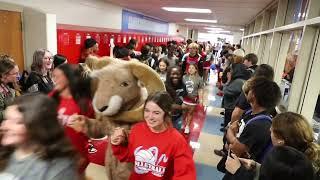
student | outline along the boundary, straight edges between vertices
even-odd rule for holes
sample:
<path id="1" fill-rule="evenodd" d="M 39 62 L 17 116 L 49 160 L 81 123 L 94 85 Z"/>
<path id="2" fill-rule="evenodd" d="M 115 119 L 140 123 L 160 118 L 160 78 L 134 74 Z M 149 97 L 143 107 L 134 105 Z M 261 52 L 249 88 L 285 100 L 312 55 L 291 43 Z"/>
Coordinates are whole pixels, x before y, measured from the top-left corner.
<path id="1" fill-rule="evenodd" d="M 188 93 L 186 97 L 184 97 L 183 102 L 186 105 L 187 109 L 185 121 L 185 128 L 184 133 L 189 134 L 190 130 L 190 125 L 192 121 L 193 115 L 196 105 L 201 104 L 202 106 L 203 100 L 203 86 L 204 86 L 202 78 L 198 75 L 198 71 L 197 66 L 193 65 L 195 64 L 190 64 L 189 67 L 188 72 L 187 74 L 183 76 L 183 82 L 186 86 L 187 91 Z"/>
<path id="2" fill-rule="evenodd" d="M 128 51 L 128 52 L 130 59 L 133 58 L 137 58 L 140 53 L 134 50 L 137 48 L 138 41 L 135 39 L 130 39 L 128 44 L 126 45 L 125 49 L 129 50 Z M 121 57 L 120 59 L 122 59 Z"/>
<path id="3" fill-rule="evenodd" d="M 195 167 L 191 150 L 187 143 L 181 134 L 171 126 L 171 115 L 170 117 L 171 107 L 173 102 L 170 96 L 165 92 L 156 92 L 147 98 L 144 109 L 144 121 L 135 125 L 131 130 L 128 138 L 122 128 L 116 128 L 111 137 L 112 150 L 115 156 L 122 162 L 134 162 L 134 169 L 130 177 L 130 180 L 162 180 L 172 179 L 195 180 L 196 178 Z"/>
<path id="4" fill-rule="evenodd" d="M 159 59 L 163 57 L 162 55 L 161 57 L 161 53 L 162 49 L 161 46 L 155 46 L 152 53 L 152 58 L 155 60 L 156 64 L 157 65 L 158 65 Z"/>
<path id="5" fill-rule="evenodd" d="M 158 74 L 159 74 L 162 81 L 165 82 L 166 80 L 167 72 L 168 66 L 169 68 L 169 63 L 167 59 L 165 58 L 161 58 L 159 62 L 159 64 L 157 70 Z"/>
<path id="6" fill-rule="evenodd" d="M 241 179 L 241 178 L 238 178 L 240 169 L 239 168 L 241 165 L 240 161 L 243 161 L 244 166 L 251 169 L 253 171 L 257 171 L 242 179 L 250 180 L 282 180 L 286 179 L 295 180 L 303 180 L 301 179 L 310 180 L 318 180 L 319 177 L 315 178 L 314 172 L 311 161 L 301 152 L 291 147 L 287 146 L 277 146 L 270 151 L 261 165 L 256 163 L 247 162 L 247 160 L 240 159 L 233 154 L 232 153 L 232 157 L 228 157 L 228 164 L 236 164 L 233 162 L 237 162 L 237 166 L 233 165 L 234 169 L 230 167 L 230 171 L 236 173 L 234 174 L 235 178 L 233 179 Z M 257 174 L 254 176 L 252 175 Z"/>
<path id="7" fill-rule="evenodd" d="M 93 118 L 94 116 L 94 111 L 91 103 L 90 92 L 90 87 L 89 80 L 85 79 L 81 79 L 80 72 L 76 68 L 69 64 L 63 64 L 55 68 L 53 72 L 53 79 L 55 83 L 55 86 L 53 91 L 49 93 L 49 96 L 54 98 L 59 105 L 57 110 L 58 114 L 58 118 L 61 124 L 64 128 L 67 136 L 70 140 L 72 144 L 81 156 L 81 161 L 79 170 L 80 174 L 83 174 L 89 162 L 88 157 L 88 151 L 87 149 L 89 137 L 86 134 L 86 129 L 79 127 L 79 123 L 84 125 L 86 117 Z M 82 118 L 76 117 L 79 115 L 84 115 L 85 117 L 81 119 Z"/>
<path id="8" fill-rule="evenodd" d="M 231 119 L 231 123 L 234 123 L 235 121 L 239 121 L 242 114 L 247 110 L 251 108 L 249 103 L 246 98 L 244 92 L 242 91 L 241 95 L 238 97 L 234 111 L 232 113 Z M 272 67 L 270 65 L 266 64 L 262 64 L 258 66 L 254 74 L 253 73 L 253 77 L 264 77 L 268 79 L 273 81 L 274 77 L 274 71 Z"/>
<path id="9" fill-rule="evenodd" d="M 246 158 L 251 158 L 257 162 L 261 162 L 265 155 L 271 144 L 270 133 L 271 121 L 271 117 L 268 112 L 268 109 L 274 108 L 277 104 L 281 98 L 281 94 L 280 89 L 276 83 L 265 78 L 259 77 L 255 77 L 245 91 L 246 96 L 250 104 L 252 109 L 246 112 L 241 121 L 241 124 L 238 133 L 232 129 L 232 125 L 228 128 L 226 136 L 228 144 L 226 145 L 228 146 L 227 150 L 229 149 L 239 157 Z M 224 180 L 232 179 L 234 177 L 229 173 L 225 173 Z M 223 171 L 222 165 L 226 159 L 225 157 L 219 162 L 220 166 L 219 170 Z"/>
<path id="10" fill-rule="evenodd" d="M 19 71 L 18 64 L 16 67 L 18 68 L 17 75 L 16 73 L 16 78 L 17 80 L 13 82 L 8 83 L 8 86 L 14 90 L 15 91 L 15 95 L 16 97 L 21 96 L 22 92 L 22 87 L 19 81 L 21 78 Z M 11 61 L 15 63 L 16 64 L 13 58 L 10 56 L 6 54 L 0 54 L 0 60 L 2 60 L 6 59 Z"/>
<path id="11" fill-rule="evenodd" d="M 185 54 L 182 59 L 182 66 L 183 72 L 187 73 L 190 64 L 196 64 L 198 67 L 198 69 L 203 68 L 202 64 L 200 65 L 199 63 L 201 59 L 201 55 L 199 55 L 199 45 L 195 43 L 191 43 L 188 47 L 189 49 L 189 53 Z"/>
<path id="12" fill-rule="evenodd" d="M 19 179 L 34 180 L 66 180 L 77 180 L 78 178 L 76 171 L 75 154 L 68 140 L 65 138 L 63 129 L 59 124 L 57 120 L 56 103 L 48 97 L 40 94 L 36 95 L 31 95 L 19 97 L 8 107 L 5 112 L 5 119 L 2 123 L 0 129 L 2 133 L 1 139 L 0 158 L 0 179 L 13 180 Z"/>
<path id="13" fill-rule="evenodd" d="M 33 57 L 33 61 L 31 67 L 31 72 L 27 80 L 26 85 L 27 92 L 32 93 L 44 93 L 46 94 L 50 92 L 53 88 L 53 83 L 51 77 L 52 72 L 53 68 L 52 53 L 45 49 L 39 49 L 34 52 Z"/>
<path id="14" fill-rule="evenodd" d="M 98 56 L 98 54 L 97 54 L 99 50 L 99 45 L 96 40 L 92 38 L 89 38 L 84 41 L 84 48 L 81 54 L 79 63 L 84 63 L 86 59 L 89 55 L 96 56 Z"/>
<path id="15" fill-rule="evenodd" d="M 209 76 L 210 68 L 211 64 L 214 59 L 214 57 L 213 48 L 209 42 L 211 41 L 208 41 L 208 43 L 207 47 L 208 47 L 210 48 L 206 51 L 206 55 L 204 59 L 203 68 L 204 69 L 203 76 L 203 80 L 205 84 L 207 84 L 209 80 Z"/>
<path id="16" fill-rule="evenodd" d="M 248 53 L 250 54 L 245 55 L 243 64 L 247 67 L 249 72 L 251 73 L 249 74 L 254 74 L 255 70 L 258 66 L 257 65 L 258 59 L 257 55 L 253 53 Z"/>
<path id="17" fill-rule="evenodd" d="M 311 162 L 304 154 L 297 150 L 293 148 L 284 146 L 280 146 L 273 149 L 270 153 L 266 158 L 261 167 L 259 180 L 281 180 L 286 179 L 295 180 L 299 180 L 303 179 L 308 180 L 314 180 L 314 174 Z M 315 180 L 320 178 L 318 176 Z"/>
<path id="18" fill-rule="evenodd" d="M 131 57 L 129 49 L 128 49 L 125 47 L 123 47 L 115 46 L 113 50 L 113 53 L 114 57 L 119 59 L 127 61 L 131 60 Z"/>
<path id="19" fill-rule="evenodd" d="M 62 64 L 68 63 L 68 61 L 66 57 L 60 54 L 56 54 L 55 56 L 54 54 L 53 60 L 54 68 L 55 68 Z"/>
<path id="20" fill-rule="evenodd" d="M 138 58 L 140 62 L 141 62 L 148 65 L 149 66 L 154 69 L 156 69 L 157 65 L 156 60 L 152 58 L 151 53 L 151 47 L 148 45 L 144 45 L 141 50 L 141 54 Z"/>
<path id="21" fill-rule="evenodd" d="M 304 154 L 311 162 L 314 168 L 314 172 L 316 172 L 319 176 L 320 162 L 320 147 L 314 141 L 313 132 L 312 128 L 306 119 L 301 115 L 296 113 L 290 112 L 286 112 L 277 115 L 272 121 L 271 132 L 271 137 L 272 143 L 274 147 L 285 146 L 292 147 Z M 234 160 L 230 159 L 229 158 L 226 164 L 226 167 L 230 173 L 238 175 L 245 173 L 257 176 L 259 173 L 260 164 L 253 160 L 240 158 L 241 159 L 234 158 Z M 254 170 L 253 166 L 259 166 Z M 251 173 L 245 171 L 254 171 Z M 241 167 L 240 160 L 243 165 Z"/>
<path id="22" fill-rule="evenodd" d="M 224 87 L 223 88 L 224 98 L 223 96 L 222 106 L 225 110 L 224 115 L 224 127 L 226 127 L 229 123 L 231 120 L 232 113 L 235 107 L 236 103 L 236 101 L 240 95 L 242 91 L 242 87 L 245 82 L 249 77 L 249 74 L 244 64 L 239 63 L 235 63 L 231 65 L 230 72 L 227 73 L 227 82 L 226 82 Z M 221 131 L 224 131 L 224 128 L 223 129 L 222 127 Z"/>
<path id="23" fill-rule="evenodd" d="M 168 53 L 165 57 L 168 59 L 169 65 L 170 67 L 175 66 L 177 66 L 179 62 L 179 58 L 175 55 L 175 53 L 177 50 L 177 48 L 175 44 L 172 43 L 174 42 L 168 42 Z"/>
<path id="24" fill-rule="evenodd" d="M 9 56 L 1 56 L 0 59 L 0 107 L 0 123 L 3 119 L 3 113 L 8 104 L 12 103 L 12 102 L 16 96 L 15 90 L 10 87 L 9 84 L 11 83 L 15 83 L 17 82 L 17 78 L 19 74 L 19 69 L 17 65 L 11 60 Z"/>
<path id="25" fill-rule="evenodd" d="M 183 110 L 187 110 L 186 106 L 183 103 L 183 98 L 187 96 L 187 92 L 185 84 L 183 82 L 183 75 L 182 69 L 178 66 L 172 66 L 174 67 L 170 67 L 167 73 L 167 77 L 165 83 L 166 89 L 169 94 L 174 101 L 172 114 L 172 119 L 173 125 L 176 129 L 180 131 L 182 127 L 182 114 Z"/>

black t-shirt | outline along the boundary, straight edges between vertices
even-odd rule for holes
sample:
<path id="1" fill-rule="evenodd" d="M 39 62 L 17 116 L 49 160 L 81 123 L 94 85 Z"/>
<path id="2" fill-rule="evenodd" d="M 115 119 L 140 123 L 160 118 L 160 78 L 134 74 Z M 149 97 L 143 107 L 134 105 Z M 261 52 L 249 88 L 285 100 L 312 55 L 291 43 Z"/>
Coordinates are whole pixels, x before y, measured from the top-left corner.
<path id="1" fill-rule="evenodd" d="M 170 86 L 169 87 L 167 83 L 166 85 L 166 89 L 167 91 L 170 95 L 174 101 L 175 104 L 182 105 L 184 96 L 187 96 L 187 92 L 186 87 L 184 83 L 182 83 L 175 87 Z M 173 116 L 180 116 L 182 113 L 182 111 L 180 110 L 174 110 L 172 113 Z"/>
<path id="2" fill-rule="evenodd" d="M 267 118 L 260 118 L 251 122 L 247 124 L 250 120 L 259 115 L 266 115 L 272 117 L 265 111 L 262 112 L 254 115 L 250 113 L 246 115 L 244 115 L 243 119 L 246 124 L 246 125 L 241 134 L 239 138 L 240 143 L 244 144 L 248 147 L 250 156 L 252 156 L 250 158 L 258 162 L 265 152 L 266 148 L 270 145 L 271 141 L 271 132 L 270 134 L 271 121 L 267 120 Z"/>
<path id="3" fill-rule="evenodd" d="M 244 92 L 241 92 L 241 93 L 236 102 L 236 107 L 237 107 L 243 110 L 247 110 L 251 108 L 251 106 L 247 100 L 245 96 Z"/>
<path id="4" fill-rule="evenodd" d="M 39 75 L 41 74 L 32 71 L 29 76 L 26 82 L 26 88 L 27 92 L 32 93 L 37 93 L 39 92 L 47 94 L 53 89 L 54 85 L 52 80 L 49 75 L 47 76 Z"/>

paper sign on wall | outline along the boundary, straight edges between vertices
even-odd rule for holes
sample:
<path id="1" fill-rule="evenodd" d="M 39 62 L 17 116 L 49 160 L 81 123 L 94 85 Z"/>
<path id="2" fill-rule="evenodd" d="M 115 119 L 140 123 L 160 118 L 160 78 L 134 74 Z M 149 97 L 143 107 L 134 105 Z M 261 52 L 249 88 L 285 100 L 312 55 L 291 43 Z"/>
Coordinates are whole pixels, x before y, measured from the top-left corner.
<path id="1" fill-rule="evenodd" d="M 103 43 L 106 44 L 108 43 L 108 35 L 106 34 L 104 34 L 104 36 L 103 40 L 104 38 Z"/>
<path id="2" fill-rule="evenodd" d="M 117 43 L 121 43 L 121 35 L 118 35 L 117 38 Z"/>
<path id="3" fill-rule="evenodd" d="M 97 42 L 98 43 L 100 43 L 100 35 L 98 34 L 96 34 L 95 39 Z"/>
<path id="4" fill-rule="evenodd" d="M 76 45 L 80 45 L 81 43 L 81 36 L 78 32 L 76 35 L 75 42 Z"/>
<path id="5" fill-rule="evenodd" d="M 69 45 L 69 34 L 68 33 L 64 33 L 62 37 L 62 38 L 63 45 L 66 45 L 64 46 Z"/>
<path id="6" fill-rule="evenodd" d="M 125 35 L 123 38 L 123 43 L 127 43 L 127 40 Z"/>

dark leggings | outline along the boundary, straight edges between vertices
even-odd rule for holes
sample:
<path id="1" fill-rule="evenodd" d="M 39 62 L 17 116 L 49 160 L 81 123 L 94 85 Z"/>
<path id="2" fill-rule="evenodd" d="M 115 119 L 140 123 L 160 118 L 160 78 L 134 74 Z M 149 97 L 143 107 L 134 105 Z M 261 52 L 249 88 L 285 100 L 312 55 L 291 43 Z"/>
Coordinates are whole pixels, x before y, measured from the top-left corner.
<path id="1" fill-rule="evenodd" d="M 231 116 L 232 116 L 233 109 L 225 109 L 224 118 L 224 127 L 226 127 L 231 120 Z"/>

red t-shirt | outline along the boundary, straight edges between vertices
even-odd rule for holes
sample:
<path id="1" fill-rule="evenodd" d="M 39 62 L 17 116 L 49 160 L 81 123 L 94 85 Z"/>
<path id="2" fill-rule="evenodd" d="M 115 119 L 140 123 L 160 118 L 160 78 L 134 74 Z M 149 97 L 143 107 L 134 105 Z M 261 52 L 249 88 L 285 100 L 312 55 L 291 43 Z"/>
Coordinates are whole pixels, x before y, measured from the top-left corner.
<path id="1" fill-rule="evenodd" d="M 185 57 L 184 61 L 186 61 L 186 73 L 188 73 L 188 71 L 190 64 L 194 64 L 197 68 L 198 66 L 198 62 L 199 62 L 201 57 L 197 54 L 194 56 L 190 56 L 190 54 L 189 54 Z"/>
<path id="2" fill-rule="evenodd" d="M 58 106 L 58 118 L 60 122 L 64 127 L 66 135 L 70 140 L 75 149 L 77 150 L 83 159 L 82 161 L 81 159 L 81 164 L 79 170 L 80 173 L 83 173 L 89 163 L 88 154 L 88 143 L 89 137 L 88 139 L 87 135 L 82 132 L 78 132 L 72 128 L 68 126 L 67 127 L 68 121 L 70 116 L 75 114 L 84 115 L 87 117 L 92 118 L 94 117 L 94 111 L 91 103 L 88 99 L 88 111 L 86 112 L 82 112 L 80 108 L 76 102 L 73 98 L 66 98 L 60 97 L 60 102 Z M 48 94 L 51 98 L 55 92 L 53 91 Z"/>
<path id="3" fill-rule="evenodd" d="M 196 180 L 196 174 L 194 162 L 192 158 L 192 153 L 191 149 L 184 138 L 182 136 L 176 129 L 170 127 L 165 131 L 161 133 L 153 133 L 144 121 L 135 125 L 132 129 L 129 135 L 129 143 L 127 147 L 120 145 L 118 146 L 112 145 L 112 149 L 115 156 L 122 162 L 134 162 L 134 170 L 130 176 L 130 180 L 172 180 L 170 179 L 179 180 Z"/>

